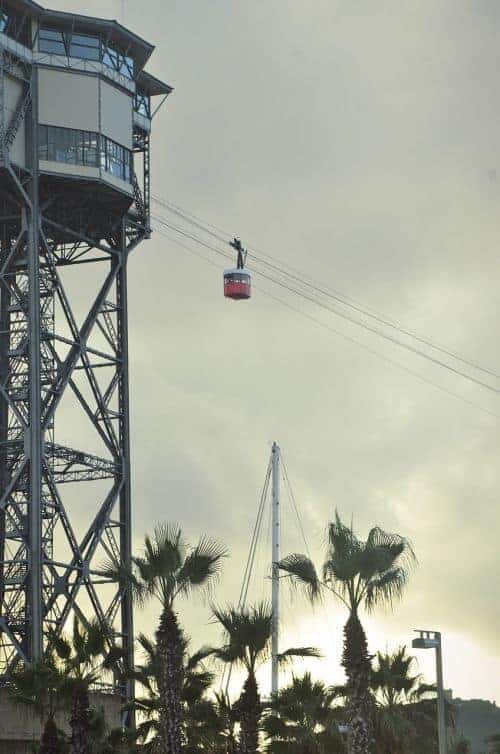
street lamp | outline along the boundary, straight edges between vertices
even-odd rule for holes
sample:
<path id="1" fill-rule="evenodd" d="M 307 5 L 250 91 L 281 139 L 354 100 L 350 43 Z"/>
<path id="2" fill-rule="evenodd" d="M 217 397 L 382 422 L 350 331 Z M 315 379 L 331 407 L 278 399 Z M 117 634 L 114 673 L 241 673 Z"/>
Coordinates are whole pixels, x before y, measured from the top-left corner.
<path id="1" fill-rule="evenodd" d="M 412 645 L 413 649 L 435 649 L 436 653 L 437 694 L 438 727 L 439 747 L 439 754 L 447 754 L 447 733 L 443 673 L 442 642 L 441 632 L 418 630 L 419 637 L 413 640 Z"/>

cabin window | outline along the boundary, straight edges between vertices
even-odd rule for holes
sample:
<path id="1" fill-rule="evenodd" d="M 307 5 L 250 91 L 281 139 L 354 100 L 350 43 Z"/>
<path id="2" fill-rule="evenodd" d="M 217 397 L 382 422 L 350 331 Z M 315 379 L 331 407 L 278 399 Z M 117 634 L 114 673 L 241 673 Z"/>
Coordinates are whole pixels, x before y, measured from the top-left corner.
<path id="1" fill-rule="evenodd" d="M 122 53 L 112 44 L 106 44 L 104 47 L 102 62 L 107 66 L 115 70 L 133 81 L 134 75 L 134 64 L 132 58 Z"/>
<path id="2" fill-rule="evenodd" d="M 101 135 L 101 164 L 104 169 L 116 177 L 131 183 L 131 177 L 132 155 L 130 151 L 108 138 Z"/>
<path id="3" fill-rule="evenodd" d="M 91 35 L 68 31 L 64 32 L 60 30 L 45 27 L 41 27 L 39 34 L 39 50 L 46 53 L 69 56 L 76 58 L 100 62 L 131 80 L 134 80 L 134 61 L 130 56 L 121 51 L 111 43 L 102 41 L 100 37 Z"/>
<path id="4" fill-rule="evenodd" d="M 63 32 L 58 30 L 43 28 L 40 29 L 39 44 L 39 48 L 41 52 L 52 54 L 65 55 L 67 54 L 66 49 L 65 38 Z"/>
<path id="5" fill-rule="evenodd" d="M 151 106 L 150 97 L 141 90 L 137 90 L 134 101 L 134 111 L 150 119 L 151 119 Z"/>
<path id="6" fill-rule="evenodd" d="M 80 34 L 72 34 L 70 40 L 70 56 L 73 57 L 97 61 L 99 61 L 101 56 L 100 49 L 100 42 L 99 38 Z"/>
<path id="7" fill-rule="evenodd" d="M 133 167 L 133 159 L 131 151 L 108 138 L 93 132 L 42 125 L 39 128 L 39 159 L 44 160 L 93 167 L 100 167 L 116 177 L 129 183 L 132 181 Z"/>

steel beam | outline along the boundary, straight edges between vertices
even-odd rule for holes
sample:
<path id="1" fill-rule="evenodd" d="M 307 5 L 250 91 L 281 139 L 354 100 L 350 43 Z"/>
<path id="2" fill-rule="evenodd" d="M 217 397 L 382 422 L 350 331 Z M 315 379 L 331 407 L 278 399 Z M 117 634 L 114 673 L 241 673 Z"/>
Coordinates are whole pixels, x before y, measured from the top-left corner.
<path id="1" fill-rule="evenodd" d="M 119 376 L 119 405 L 120 427 L 119 435 L 121 455 L 123 463 L 123 483 L 120 494 L 120 551 L 125 563 L 130 563 L 132 556 L 132 517 L 131 494 L 130 433 L 130 413 L 128 339 L 127 252 L 126 230 L 124 225 L 122 231 L 122 248 L 124 256 L 124 261 L 120 268 L 117 284 L 118 344 L 121 368 Z M 131 588 L 129 585 L 123 588 L 121 607 L 121 620 L 125 646 L 127 651 L 126 658 L 127 668 L 131 670 L 134 666 L 134 643 L 133 602 Z M 127 698 L 134 698 L 134 683 L 130 677 L 127 681 Z"/>
<path id="2" fill-rule="evenodd" d="M 40 315 L 41 303 L 39 278 L 40 272 L 39 243 L 40 219 L 38 189 L 38 147 L 37 138 L 38 96 L 38 70 L 35 66 L 32 70 L 31 87 L 31 101 L 29 123 L 29 145 L 31 176 L 29 187 L 30 204 L 28 222 L 28 243 L 27 250 L 29 313 L 28 319 L 29 365 L 29 425 L 25 447 L 29 454 L 28 553 L 29 582 L 26 617 L 29 622 L 29 656 L 33 662 L 39 661 L 43 653 L 42 623 L 43 619 L 42 592 L 42 569 L 43 565 L 42 544 L 42 474 L 43 436 L 41 416 L 41 323 Z"/>

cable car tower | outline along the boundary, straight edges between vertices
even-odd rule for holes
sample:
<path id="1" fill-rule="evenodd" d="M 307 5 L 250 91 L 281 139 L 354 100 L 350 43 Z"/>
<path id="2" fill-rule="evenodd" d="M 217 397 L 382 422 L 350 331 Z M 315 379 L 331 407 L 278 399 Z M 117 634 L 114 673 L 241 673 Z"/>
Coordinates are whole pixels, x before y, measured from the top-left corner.
<path id="1" fill-rule="evenodd" d="M 127 289 L 127 261 L 132 251 L 150 235 L 150 142 L 153 97 L 167 97 L 172 88 L 144 71 L 154 47 L 117 22 L 45 9 L 31 0 L 0 0 L 0 676 L 6 676 L 20 662 L 34 662 L 43 655 L 48 630 L 62 631 L 69 617 L 76 614 L 84 624 L 94 620 L 107 627 L 110 639 L 124 645 L 130 664 L 133 660 L 132 603 L 128 589 L 101 574 L 106 559 L 128 564 L 131 556 L 131 515 Z"/>

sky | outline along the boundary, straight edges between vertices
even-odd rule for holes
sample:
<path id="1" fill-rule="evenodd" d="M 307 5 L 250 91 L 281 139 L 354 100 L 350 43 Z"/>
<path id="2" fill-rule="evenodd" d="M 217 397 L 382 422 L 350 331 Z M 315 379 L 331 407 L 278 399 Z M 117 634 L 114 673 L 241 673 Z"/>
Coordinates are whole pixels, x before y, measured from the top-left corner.
<path id="1" fill-rule="evenodd" d="M 284 0 L 245 2 L 230 0 L 125 0 L 124 23 L 157 46 L 148 69 L 176 88 L 154 120 L 152 192 L 240 236 L 247 244 L 376 310 L 498 372 L 498 335 L 500 152 L 498 73 L 500 66 L 500 7 L 495 0 L 380 0 Z M 500 466 L 500 407 L 497 396 L 366 333 L 256 279 L 255 284 L 445 389 L 439 390 L 256 291 L 251 302 L 238 304 L 223 299 L 221 266 L 208 249 L 197 252 L 218 264 L 219 270 L 158 234 L 133 254 L 129 267 L 133 478 L 135 548 L 158 521 L 178 521 L 192 543 L 204 533 L 224 541 L 231 552 L 215 597 L 221 603 L 236 601 L 272 440 L 282 446 L 309 545 L 316 561 L 321 562 L 325 527 L 336 507 L 363 537 L 374 524 L 410 537 L 419 561 L 402 604 L 365 618 L 372 652 L 409 643 L 416 627 L 443 631 L 446 685 L 458 696 L 500 700 L 500 560 L 498 555 Z M 343 608 L 332 601 L 315 610 L 286 591 L 282 644 L 319 645 L 325 657 L 310 668 L 327 682 L 339 682 Z M 179 604 L 179 613 L 194 646 L 220 638 L 205 600 Z M 123 19 L 122 2 L 53 0 L 52 7 Z M 301 547 L 291 509 L 284 506 L 283 549 L 290 552 Z M 255 600 L 270 593 L 263 549 L 252 595 Z M 137 616 L 138 629 L 152 632 L 159 611 L 154 604 Z M 419 656 L 422 671 L 433 680 L 432 656 Z M 473 406 L 444 391 L 456 392 Z"/>

